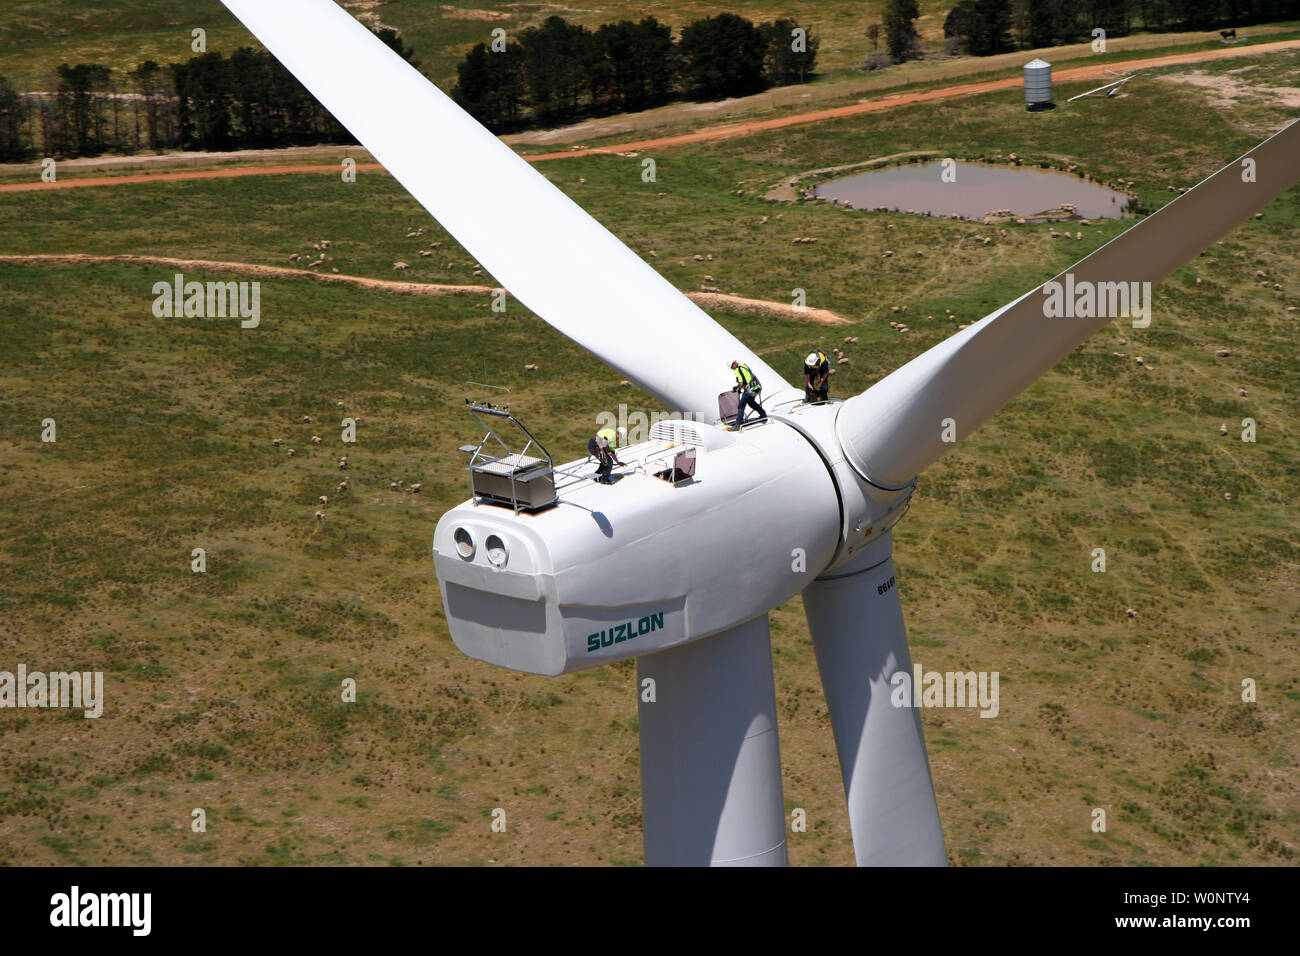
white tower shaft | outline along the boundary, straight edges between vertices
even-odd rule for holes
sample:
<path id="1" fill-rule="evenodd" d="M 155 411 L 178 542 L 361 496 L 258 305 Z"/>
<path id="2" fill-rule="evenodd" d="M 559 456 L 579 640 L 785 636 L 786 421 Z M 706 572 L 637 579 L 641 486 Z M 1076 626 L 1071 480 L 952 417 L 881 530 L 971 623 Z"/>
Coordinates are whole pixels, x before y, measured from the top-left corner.
<path id="1" fill-rule="evenodd" d="M 749 865 L 783 866 L 786 862 L 786 840 L 768 620 L 765 615 L 711 637 L 637 658 L 645 864 L 658 866 Z M 652 687 L 654 702 L 646 700 Z"/>

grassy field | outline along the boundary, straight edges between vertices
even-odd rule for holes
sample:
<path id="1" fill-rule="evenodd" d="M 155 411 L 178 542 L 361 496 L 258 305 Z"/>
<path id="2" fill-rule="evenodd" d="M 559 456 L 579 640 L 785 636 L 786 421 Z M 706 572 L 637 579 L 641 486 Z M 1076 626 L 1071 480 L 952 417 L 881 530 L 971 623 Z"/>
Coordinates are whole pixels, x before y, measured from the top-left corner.
<path id="1" fill-rule="evenodd" d="M 58 711 L 0 711 L 0 863 L 638 863 L 640 851 L 637 733 L 631 664 L 548 680 L 493 669 L 460 656 L 447 633 L 427 548 L 439 513 L 467 495 L 459 445 L 478 437 L 460 406 L 470 377 L 512 386 L 514 409 L 552 447 L 578 455 L 598 411 L 652 404 L 517 305 L 503 317 L 472 299 L 423 299 L 283 280 L 263 282 L 261 328 L 241 331 L 235 319 L 155 319 L 150 288 L 170 270 L 115 266 L 0 266 L 1 668 L 104 670 L 108 703 L 99 721 Z M 915 661 L 932 670 L 999 670 L 1002 712 L 922 711 L 950 860 L 956 864 L 1294 864 L 1300 824 L 1297 565 L 1300 404 L 1295 339 L 1300 287 L 1300 190 L 1294 189 L 1158 289 L 1149 330 L 1118 324 L 1090 341 L 929 472 L 897 533 L 896 563 Z M 1232 159 L 1294 113 L 1263 92 L 1226 107 L 1204 90 L 1153 78 L 1121 97 L 1030 116 L 1016 91 L 665 152 L 656 184 L 641 184 L 639 158 L 579 157 L 541 170 L 684 290 L 711 276 L 724 291 L 786 302 L 793 286 L 856 323 L 836 330 L 752 316 L 718 318 L 791 378 L 808 348 L 860 336 L 834 391 L 853 392 L 1117 234 L 1119 223 L 1082 227 L 1083 240 L 1051 240 L 1048 226 L 1015 226 L 981 246 L 982 225 L 762 201 L 767 186 L 795 172 L 924 148 L 971 159 L 1009 153 L 1129 180 L 1150 208 Z M 7 195 L 0 254 L 131 252 L 282 265 L 323 237 L 341 273 L 391 278 L 393 260 L 412 262 L 406 279 L 473 282 L 474 263 L 385 175 L 362 175 L 356 185 L 314 175 Z M 808 810 L 809 832 L 790 836 L 794 864 L 852 862 L 838 768 L 802 611 L 796 600 L 772 615 L 786 804 Z M 1259 87 L 1293 86 L 1297 56 L 1207 66 Z M 341 415 L 360 417 L 357 445 L 340 444 Z M 888 329 L 893 306 L 908 306 L 910 335 Z M 1240 703 L 1242 679 L 1259 681 L 1259 703 Z M 357 679 L 358 703 L 341 703 L 340 681 Z M 1108 832 L 1090 832 L 1092 808 L 1108 810 Z M 192 548 L 207 549 L 207 573 L 190 572 Z M 1259 423 L 1256 444 L 1238 440 L 1246 416 Z M 45 417 L 57 420 L 58 443 L 38 440 Z M 191 810 L 205 808 L 208 832 L 190 832 Z M 488 828 L 495 807 L 507 810 L 508 832 Z M 1090 572 L 1095 547 L 1107 549 L 1108 571 Z M 390 490 L 391 482 L 423 482 L 419 495 Z M 443 240 L 434 257 L 417 258 L 417 245 Z"/>

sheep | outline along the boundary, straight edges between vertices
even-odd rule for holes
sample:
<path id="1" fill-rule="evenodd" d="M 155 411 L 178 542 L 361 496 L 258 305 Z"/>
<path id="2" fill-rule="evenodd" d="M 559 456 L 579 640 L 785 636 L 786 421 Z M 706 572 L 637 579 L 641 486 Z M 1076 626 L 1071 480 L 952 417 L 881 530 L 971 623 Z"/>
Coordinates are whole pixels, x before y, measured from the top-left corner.
<path id="1" fill-rule="evenodd" d="M 850 360 L 848 357 L 844 357 L 837 360 L 837 365 L 845 365 L 850 364 Z"/>
<path id="2" fill-rule="evenodd" d="M 390 490 L 396 491 L 400 490 L 400 483 L 395 481 L 390 484 Z"/>
<path id="3" fill-rule="evenodd" d="M 342 410 L 346 407 L 343 401 L 336 401 L 336 405 L 338 409 Z"/>
<path id="4" fill-rule="evenodd" d="M 283 439 L 279 438 L 275 438 L 272 443 L 274 447 L 280 447 L 283 443 Z"/>
<path id="5" fill-rule="evenodd" d="M 415 238 L 422 237 L 424 233 L 423 227 L 422 227 L 414 231 L 407 233 L 406 238 Z"/>
<path id="6" fill-rule="evenodd" d="M 1219 431 L 1220 435 L 1227 435 L 1228 431 L 1226 424 L 1221 423 L 1219 427 Z"/>
<path id="7" fill-rule="evenodd" d="M 311 444 L 318 445 L 322 443 L 322 437 L 313 435 L 311 438 Z"/>
<path id="8" fill-rule="evenodd" d="M 418 254 L 421 257 L 427 258 L 432 256 L 432 251 L 428 250 L 420 250 Z"/>
<path id="9" fill-rule="evenodd" d="M 331 245 L 331 241 L 323 238 L 320 242 L 320 247 L 323 249 L 328 249 Z"/>
<path id="10" fill-rule="evenodd" d="M 297 454 L 293 448 L 289 448 L 287 451 L 287 457 L 293 457 Z"/>
<path id="11" fill-rule="evenodd" d="M 695 254 L 692 258 L 696 262 L 704 261 L 704 256 L 700 254 Z"/>
<path id="12" fill-rule="evenodd" d="M 313 419 L 309 416 L 303 416 L 303 424 L 313 424 Z"/>
<path id="13" fill-rule="evenodd" d="M 624 379 L 619 382 L 621 387 L 631 387 L 632 383 L 630 380 Z"/>
<path id="14" fill-rule="evenodd" d="M 315 520 L 320 521 L 324 519 L 325 515 L 322 511 L 315 511 Z"/>
<path id="15" fill-rule="evenodd" d="M 653 250 L 649 250 L 648 254 L 650 257 L 657 258 L 657 253 L 656 251 L 652 249 Z"/>
<path id="16" fill-rule="evenodd" d="M 856 344 L 858 341 L 858 337 L 854 336 L 844 338 L 844 344 Z"/>
<path id="17" fill-rule="evenodd" d="M 347 487 L 347 482 L 345 481 L 339 484 L 336 488 L 336 493 L 341 493 L 345 491 Z"/>
<path id="18" fill-rule="evenodd" d="M 397 261 L 393 263 L 393 269 L 396 271 L 403 271 L 409 268 L 409 266 L 406 262 L 402 261 Z"/>
<path id="19" fill-rule="evenodd" d="M 321 495 L 318 499 L 321 505 L 328 505 L 328 495 Z"/>
<path id="20" fill-rule="evenodd" d="M 410 493 L 419 493 L 423 484 L 417 482 L 411 485 L 409 489 Z"/>
<path id="21" fill-rule="evenodd" d="M 1137 618 L 1137 611 L 1132 608 L 1126 608 L 1126 615 L 1130 618 Z"/>
<path id="22" fill-rule="evenodd" d="M 339 469 L 345 469 L 348 465 L 348 458 L 345 456 L 340 459 L 338 465 Z"/>
<path id="23" fill-rule="evenodd" d="M 584 185 L 588 182 L 587 181 L 585 177 L 580 177 L 578 181 L 579 185 Z"/>
<path id="24" fill-rule="evenodd" d="M 537 371 L 539 367 L 537 364 L 526 364 L 524 367 L 525 371 Z"/>

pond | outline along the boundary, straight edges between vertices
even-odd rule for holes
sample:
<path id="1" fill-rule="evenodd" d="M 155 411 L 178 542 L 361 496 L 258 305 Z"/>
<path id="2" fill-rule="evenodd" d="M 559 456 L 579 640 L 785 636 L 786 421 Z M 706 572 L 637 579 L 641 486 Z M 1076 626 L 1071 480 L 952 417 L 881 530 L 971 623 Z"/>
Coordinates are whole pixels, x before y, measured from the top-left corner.
<path id="1" fill-rule="evenodd" d="M 816 198 L 845 203 L 857 209 L 898 211 L 983 221 L 987 218 L 1131 218 L 1127 195 L 1068 173 L 1026 166 L 937 161 L 896 165 L 819 184 L 812 193 Z"/>

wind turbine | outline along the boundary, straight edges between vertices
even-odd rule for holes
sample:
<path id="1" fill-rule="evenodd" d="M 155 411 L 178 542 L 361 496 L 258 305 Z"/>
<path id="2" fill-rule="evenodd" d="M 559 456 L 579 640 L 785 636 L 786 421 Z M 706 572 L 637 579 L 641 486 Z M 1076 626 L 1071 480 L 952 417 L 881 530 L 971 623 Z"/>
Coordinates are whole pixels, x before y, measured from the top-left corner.
<path id="1" fill-rule="evenodd" d="M 246 26 L 494 277 L 533 312 L 672 408 L 714 419 L 731 360 L 746 362 L 765 386 L 770 422 L 735 433 L 701 421 L 659 423 L 642 458 L 690 446 L 699 455 L 693 481 L 665 483 L 648 466 L 610 486 L 572 479 L 555 506 L 532 514 L 472 500 L 447 511 L 434 530 L 433 553 L 451 636 L 462 651 L 480 660 L 529 673 L 555 675 L 637 657 L 639 687 L 652 680 L 655 700 L 639 702 L 645 859 L 648 864 L 785 864 L 786 846 L 767 613 L 801 590 L 841 766 L 858 864 L 944 864 L 945 852 L 918 710 L 890 705 L 891 675 L 912 669 L 892 563 L 891 527 L 902 514 L 920 471 L 960 441 L 1116 314 L 1048 317 L 1046 284 L 958 332 L 846 402 L 806 405 L 793 387 L 331 0 L 222 0 Z M 1157 283 L 1300 179 L 1299 122 L 1286 128 L 1056 277 L 1070 289 L 1090 288 L 1113 304 L 1130 283 Z"/>

